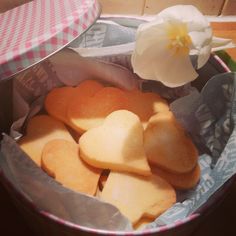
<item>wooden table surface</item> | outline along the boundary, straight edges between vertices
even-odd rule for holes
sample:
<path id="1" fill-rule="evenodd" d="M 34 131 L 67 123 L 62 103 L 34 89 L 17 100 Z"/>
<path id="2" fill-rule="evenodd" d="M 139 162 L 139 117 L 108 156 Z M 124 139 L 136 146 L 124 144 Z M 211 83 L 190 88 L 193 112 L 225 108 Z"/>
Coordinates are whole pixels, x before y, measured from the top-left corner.
<path id="1" fill-rule="evenodd" d="M 236 183 L 232 187 L 230 193 L 225 199 L 220 206 L 216 207 L 213 212 L 209 215 L 207 217 L 204 221 L 191 236 L 211 236 L 232 235 L 236 235 Z M 4 236 L 19 235 L 34 235 L 22 218 L 12 203 L 3 187 L 0 184 L 0 200 L 1 204 L 0 213 L 0 234 Z M 212 23 L 214 31 L 214 35 L 222 37 L 231 38 L 236 41 L 236 22 L 229 23 Z M 226 51 L 236 60 L 236 49 L 230 49 Z"/>

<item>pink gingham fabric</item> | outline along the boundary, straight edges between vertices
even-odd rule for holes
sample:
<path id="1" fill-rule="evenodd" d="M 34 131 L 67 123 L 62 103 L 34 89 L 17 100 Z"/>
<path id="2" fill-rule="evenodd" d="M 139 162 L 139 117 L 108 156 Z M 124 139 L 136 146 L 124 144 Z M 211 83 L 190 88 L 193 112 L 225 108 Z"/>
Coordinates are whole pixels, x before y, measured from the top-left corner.
<path id="1" fill-rule="evenodd" d="M 4 13 L 0 14 L 0 81 L 9 77 L 27 68 L 36 63 L 65 46 L 79 36 L 91 26 L 95 22 L 99 15 L 100 11 L 100 7 L 97 0 L 34 0 Z"/>

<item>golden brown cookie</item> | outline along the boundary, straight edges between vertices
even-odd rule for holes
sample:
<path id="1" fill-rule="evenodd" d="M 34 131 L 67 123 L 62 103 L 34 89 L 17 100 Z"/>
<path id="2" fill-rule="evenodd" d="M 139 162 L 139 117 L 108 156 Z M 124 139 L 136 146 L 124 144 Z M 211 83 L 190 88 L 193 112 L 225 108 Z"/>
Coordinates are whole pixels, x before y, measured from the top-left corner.
<path id="1" fill-rule="evenodd" d="M 185 190 L 190 189 L 196 186 L 200 179 L 201 173 L 200 167 L 198 163 L 195 168 L 191 171 L 186 173 L 181 174 L 177 174 L 169 172 L 160 168 L 154 167 L 152 169 L 152 173 L 157 175 L 161 177 L 170 183 L 174 188 L 179 189 Z"/>
<path id="2" fill-rule="evenodd" d="M 80 150 L 80 155 L 83 160 L 92 166 L 103 169 L 108 169 L 118 171 L 126 171 L 136 173 L 142 175 L 150 175 L 151 173 L 143 147 L 143 128 L 138 116 L 133 113 L 126 110 L 118 110 L 108 115 L 101 126 L 91 129 L 84 133 L 79 140 Z"/>
<path id="3" fill-rule="evenodd" d="M 144 146 L 146 154 L 148 159 L 151 163 L 169 171 L 175 173 L 185 173 L 189 172 L 193 170 L 197 163 L 198 157 L 198 153 L 196 148 L 191 139 L 187 135 L 184 130 L 181 126 L 176 120 L 172 112 L 169 111 L 165 112 L 161 112 L 151 117 L 146 128 L 144 132 Z"/>
<path id="4" fill-rule="evenodd" d="M 91 195 L 94 195 L 96 192 L 101 171 L 101 170 L 90 166 L 80 159 L 79 154 L 79 146 L 74 142 L 67 141 L 62 139 L 56 139 L 50 141 L 44 146 L 42 154 L 42 167 L 47 173 L 64 186 L 73 190 L 76 191 Z"/>
<path id="5" fill-rule="evenodd" d="M 50 91 L 47 95 L 44 102 L 45 108 L 49 115 L 62 121 L 67 124 L 68 123 L 67 116 L 67 109 L 69 101 L 71 100 L 74 93 L 76 91 L 75 88 L 71 87 L 62 87 L 58 88 L 55 88 Z"/>
<path id="6" fill-rule="evenodd" d="M 72 137 L 65 126 L 62 122 L 50 116 L 46 115 L 37 115 L 30 120 L 27 126 L 26 135 L 19 140 L 19 144 L 20 146 L 27 155 L 39 166 L 41 166 L 41 159 L 42 151 L 44 147 L 45 144 L 51 140 L 56 139 L 64 139 L 69 141 L 74 142 L 73 138 Z"/>
<path id="7" fill-rule="evenodd" d="M 109 175 L 100 197 L 103 200 L 117 207 L 121 212 L 124 215 L 131 221 L 133 225 L 137 223 L 142 217 L 146 217 L 154 219 L 170 207 L 176 202 L 176 194 L 174 188 L 167 182 L 159 176 L 152 175 L 148 177 L 142 177 L 137 175 L 125 173 L 111 172 Z"/>
<path id="8" fill-rule="evenodd" d="M 133 90 L 131 91 L 127 91 L 126 93 L 129 100 L 129 106 L 128 110 L 134 113 L 139 116 L 140 119 L 144 126 L 145 128 L 147 124 L 147 123 L 150 118 L 150 117 L 159 112 L 166 111 L 170 110 L 167 101 L 161 98 L 158 94 L 151 92 L 143 92 L 139 90 Z"/>
<path id="9" fill-rule="evenodd" d="M 93 93 L 91 93 L 91 86 L 89 89 L 90 93 L 86 93 L 84 89 L 82 94 L 77 92 L 71 101 L 68 107 L 68 111 L 67 115 L 68 119 L 71 124 L 78 132 L 82 133 L 90 129 L 98 126 L 102 124 L 106 116 L 112 112 L 116 110 L 123 109 L 127 107 L 127 99 L 124 91 L 120 89 L 113 87 L 105 87 L 97 90 L 93 90 Z"/>

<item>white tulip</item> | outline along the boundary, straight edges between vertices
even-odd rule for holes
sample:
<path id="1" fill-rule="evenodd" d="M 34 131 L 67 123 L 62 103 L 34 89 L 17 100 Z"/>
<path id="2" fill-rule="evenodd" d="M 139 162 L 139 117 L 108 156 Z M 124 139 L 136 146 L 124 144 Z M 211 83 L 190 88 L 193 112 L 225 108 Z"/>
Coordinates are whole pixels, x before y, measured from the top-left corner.
<path id="1" fill-rule="evenodd" d="M 195 58 L 197 63 L 196 68 L 197 69 L 201 68 L 208 60 L 212 50 L 213 40 L 212 30 L 209 23 L 199 10 L 193 6 L 189 5 L 177 5 L 166 9 L 159 13 L 153 21 L 140 25 L 137 31 L 135 47 L 131 59 L 134 72 L 144 79 L 160 81 L 167 86 L 171 87 L 175 87 L 183 85 L 197 78 L 198 74 L 191 62 L 191 58 Z M 220 46 L 225 43 L 221 41 L 216 46 Z"/>

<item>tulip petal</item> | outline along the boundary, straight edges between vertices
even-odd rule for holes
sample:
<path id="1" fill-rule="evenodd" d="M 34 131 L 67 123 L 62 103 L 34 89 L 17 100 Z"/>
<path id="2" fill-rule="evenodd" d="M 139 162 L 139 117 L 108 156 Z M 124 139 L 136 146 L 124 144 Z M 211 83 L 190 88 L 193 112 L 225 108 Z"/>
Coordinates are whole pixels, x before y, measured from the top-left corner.
<path id="1" fill-rule="evenodd" d="M 158 40 L 161 40 L 166 39 L 166 31 L 164 27 L 163 26 L 163 22 L 158 20 L 158 21 L 147 23 L 144 24 L 139 27 L 137 31 L 136 38 L 136 51 L 138 54 L 142 54 L 144 51 L 150 47 L 150 45 L 155 45 Z"/>
<path id="2" fill-rule="evenodd" d="M 146 48 L 146 50 L 141 54 L 136 52 L 135 50 L 133 54 L 132 53 L 131 61 L 134 71 L 134 73 L 138 74 L 141 78 L 151 80 L 155 80 L 155 69 L 158 69 L 158 67 L 152 66 L 153 64 L 155 65 L 156 58 L 158 54 L 163 54 L 165 57 L 165 52 L 167 47 L 166 43 L 167 39 L 165 40 L 157 40 L 156 38 L 155 43 L 156 47 L 152 47 Z"/>
<path id="3" fill-rule="evenodd" d="M 212 32 L 210 28 L 206 28 L 204 32 L 199 32 L 193 31 L 195 32 L 190 32 L 189 35 L 191 37 L 192 43 L 192 49 L 190 52 L 191 55 L 198 55 L 197 66 L 198 69 L 205 65 L 205 64 L 208 60 L 210 56 L 211 50 Z"/>
<path id="4" fill-rule="evenodd" d="M 230 39 L 215 37 L 213 37 L 212 42 L 212 52 L 213 52 L 225 49 L 231 48 L 235 48 L 236 46 L 236 44 Z"/>
<path id="5" fill-rule="evenodd" d="M 165 9 L 158 14 L 158 17 L 160 17 L 167 21 L 170 20 L 176 20 L 181 21 L 187 23 L 189 23 L 189 30 L 192 31 L 198 31 L 198 30 L 209 26 L 209 22 L 207 20 L 199 10 L 195 7 L 191 5 L 175 5 L 177 6 L 172 6 L 168 8 Z"/>
<path id="6" fill-rule="evenodd" d="M 134 68 L 134 72 L 138 74 L 141 78 L 151 80 L 158 80 L 167 86 L 171 87 L 175 87 L 180 86 L 197 78 L 198 74 L 196 72 L 193 67 L 190 59 L 188 55 L 180 55 L 175 53 L 171 50 L 166 47 L 166 41 L 162 40 L 157 43 L 154 50 L 154 48 L 150 48 L 141 55 L 134 53 L 132 57 L 132 63 Z"/>
<path id="7" fill-rule="evenodd" d="M 211 51 L 211 45 L 207 45 L 203 47 L 200 50 L 200 52 L 198 56 L 197 65 L 197 69 L 198 69 L 204 66 L 207 62 L 210 57 Z"/>
<path id="8" fill-rule="evenodd" d="M 154 70 L 150 70 L 150 61 L 148 60 L 143 60 L 143 58 L 138 54 L 133 54 L 131 58 L 131 60 L 133 68 L 134 73 L 135 73 L 141 77 L 141 78 L 149 80 L 151 80 L 156 77 L 155 76 Z"/>
<path id="9" fill-rule="evenodd" d="M 189 56 L 188 55 L 184 55 L 178 56 L 169 52 L 170 53 L 165 53 L 165 58 L 164 62 L 163 57 L 157 58 L 156 57 L 156 61 L 162 61 L 162 63 L 158 65 L 158 70 L 155 70 L 155 76 L 165 85 L 169 87 L 176 87 L 181 86 L 187 83 L 192 81 L 198 77 L 198 75 L 193 67 Z"/>
<path id="10" fill-rule="evenodd" d="M 195 31 L 189 32 L 189 36 L 191 37 L 192 43 L 193 45 L 192 46 L 197 49 L 203 46 L 211 43 L 212 37 L 212 30 L 209 28 L 205 28 L 205 30 L 203 31 Z"/>

